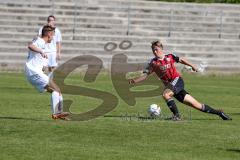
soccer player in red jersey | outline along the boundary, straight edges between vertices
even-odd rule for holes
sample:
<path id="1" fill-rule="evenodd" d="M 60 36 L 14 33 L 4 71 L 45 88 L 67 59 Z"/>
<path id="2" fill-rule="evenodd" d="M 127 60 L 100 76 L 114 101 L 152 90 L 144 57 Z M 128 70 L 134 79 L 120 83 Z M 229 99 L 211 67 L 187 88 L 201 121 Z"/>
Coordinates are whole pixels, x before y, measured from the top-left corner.
<path id="1" fill-rule="evenodd" d="M 181 117 L 177 107 L 173 98 L 174 97 L 180 102 L 192 107 L 203 112 L 219 115 L 223 120 L 231 120 L 231 118 L 222 111 L 220 110 L 216 110 L 206 104 L 201 103 L 198 101 L 187 92 L 184 88 L 184 82 L 176 68 L 174 64 L 175 62 L 183 64 L 192 67 L 192 70 L 197 72 L 197 68 L 192 64 L 186 60 L 175 55 L 170 52 L 163 50 L 163 46 L 161 42 L 159 41 L 154 41 L 151 46 L 154 57 L 143 72 L 144 74 L 145 75 L 132 79 L 130 79 L 129 82 L 130 84 L 134 84 L 142 81 L 146 79 L 148 75 L 149 75 L 154 72 L 155 72 L 157 76 L 161 79 L 165 86 L 165 88 L 162 95 L 167 104 L 167 105 L 173 114 L 172 120 L 176 121 L 181 120 Z"/>

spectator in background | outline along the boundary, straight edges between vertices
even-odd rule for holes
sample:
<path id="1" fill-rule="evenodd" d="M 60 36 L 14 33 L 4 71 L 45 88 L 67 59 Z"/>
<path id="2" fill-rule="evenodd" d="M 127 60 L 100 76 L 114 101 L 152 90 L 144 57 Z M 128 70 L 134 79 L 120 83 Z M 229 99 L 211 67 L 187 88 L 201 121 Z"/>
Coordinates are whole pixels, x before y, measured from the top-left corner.
<path id="1" fill-rule="evenodd" d="M 45 49 L 45 53 L 47 53 L 48 59 L 48 65 L 49 77 L 53 76 L 52 75 L 53 70 L 58 66 L 58 62 L 61 58 L 61 46 L 62 38 L 60 30 L 55 26 L 56 19 L 55 16 L 51 15 L 47 17 L 47 25 L 51 26 L 51 27 L 55 28 L 55 34 L 51 42 L 52 43 L 47 44 L 46 48 Z M 38 35 L 41 36 L 43 27 L 42 26 L 39 30 Z"/>

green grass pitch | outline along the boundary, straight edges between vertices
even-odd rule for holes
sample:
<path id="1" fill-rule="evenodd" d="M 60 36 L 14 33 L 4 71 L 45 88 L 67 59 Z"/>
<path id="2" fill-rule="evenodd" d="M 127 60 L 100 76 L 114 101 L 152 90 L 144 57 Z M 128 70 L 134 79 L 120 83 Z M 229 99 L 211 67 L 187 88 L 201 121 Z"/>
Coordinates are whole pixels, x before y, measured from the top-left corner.
<path id="1" fill-rule="evenodd" d="M 212 75 L 204 76 L 183 74 L 185 85 L 187 90 L 200 101 L 208 104 L 216 108 L 221 108 L 233 118 L 233 121 L 223 121 L 216 116 L 203 113 L 192 109 L 177 102 L 180 110 L 183 115 L 184 120 L 180 122 L 175 122 L 158 119 L 156 120 L 141 120 L 134 118 L 121 117 L 121 115 L 146 115 L 146 111 L 149 104 L 153 103 L 157 103 L 161 106 L 163 115 L 171 115 L 161 96 L 145 98 L 137 98 L 137 104 L 134 106 L 128 106 L 124 101 L 120 99 L 112 85 L 109 74 L 101 74 L 94 83 L 87 83 L 83 81 L 81 75 L 71 75 L 66 81 L 66 83 L 82 86 L 86 86 L 108 92 L 118 97 L 119 103 L 117 107 L 106 116 L 102 116 L 92 120 L 86 121 L 55 121 L 50 118 L 50 94 L 40 94 L 30 85 L 26 81 L 23 73 L 0 73 L 1 80 L 0 83 L 0 160 L 50 160 L 54 159 L 89 160 L 95 159 L 102 160 L 170 160 L 239 160 L 240 154 L 240 107 L 239 103 L 240 97 L 240 75 L 216 76 Z M 75 113 L 85 112 L 99 105 L 102 100 L 80 96 L 68 95 L 64 94 L 65 99 L 73 100 L 71 111 Z"/>

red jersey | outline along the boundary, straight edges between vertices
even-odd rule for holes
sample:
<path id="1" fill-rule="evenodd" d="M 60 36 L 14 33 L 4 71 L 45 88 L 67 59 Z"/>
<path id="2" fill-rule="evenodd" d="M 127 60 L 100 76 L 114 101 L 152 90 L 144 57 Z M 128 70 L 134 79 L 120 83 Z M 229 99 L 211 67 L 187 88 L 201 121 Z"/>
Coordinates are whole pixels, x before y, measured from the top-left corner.
<path id="1" fill-rule="evenodd" d="M 165 84 L 171 82 L 176 78 L 181 76 L 179 72 L 177 71 L 175 66 L 174 63 L 177 62 L 178 64 L 179 60 L 179 57 L 173 54 L 168 52 L 170 54 L 165 54 L 163 59 L 161 59 L 157 57 L 153 58 L 148 65 L 145 70 L 144 73 L 150 74 L 153 72 L 155 72 L 157 75 Z M 166 53 L 166 51 L 163 52 Z"/>

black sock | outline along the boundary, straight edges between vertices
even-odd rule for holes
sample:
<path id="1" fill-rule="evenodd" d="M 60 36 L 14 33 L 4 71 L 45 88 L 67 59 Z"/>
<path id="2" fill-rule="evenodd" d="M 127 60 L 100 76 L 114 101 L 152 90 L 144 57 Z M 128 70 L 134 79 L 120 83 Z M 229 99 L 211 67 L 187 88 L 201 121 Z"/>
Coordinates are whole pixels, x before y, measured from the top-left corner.
<path id="1" fill-rule="evenodd" d="M 208 113 L 215 114 L 219 115 L 221 112 L 212 108 L 209 106 L 205 104 L 202 105 L 202 110 L 200 111 Z"/>
<path id="2" fill-rule="evenodd" d="M 172 113 L 177 116 L 180 116 L 178 109 L 173 99 L 169 99 L 168 101 L 167 99 L 167 104 Z"/>

